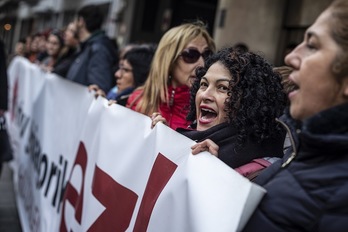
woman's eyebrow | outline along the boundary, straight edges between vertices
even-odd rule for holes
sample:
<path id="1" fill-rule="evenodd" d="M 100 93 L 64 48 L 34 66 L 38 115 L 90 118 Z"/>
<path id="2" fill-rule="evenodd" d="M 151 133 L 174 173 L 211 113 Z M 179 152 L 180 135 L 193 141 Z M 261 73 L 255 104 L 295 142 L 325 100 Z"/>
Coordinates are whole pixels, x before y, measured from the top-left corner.
<path id="1" fill-rule="evenodd" d="M 221 79 L 217 79 L 216 82 L 220 82 L 227 81 L 228 82 L 232 79 L 228 78 L 219 78 Z"/>
<path id="2" fill-rule="evenodd" d="M 306 40 L 307 42 L 310 38 L 315 37 L 317 38 L 318 37 L 316 33 L 312 31 L 307 31 L 306 34 Z"/>

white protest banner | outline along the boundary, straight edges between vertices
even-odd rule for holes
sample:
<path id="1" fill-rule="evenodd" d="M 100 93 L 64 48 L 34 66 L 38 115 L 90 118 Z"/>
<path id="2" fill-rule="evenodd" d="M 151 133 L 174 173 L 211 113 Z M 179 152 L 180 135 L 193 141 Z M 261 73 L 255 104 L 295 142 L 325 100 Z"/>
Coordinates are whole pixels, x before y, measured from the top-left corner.
<path id="1" fill-rule="evenodd" d="M 86 88 L 62 79 L 52 74 L 48 74 L 39 69 L 37 65 L 32 64 L 23 58 L 17 57 L 11 64 L 8 71 L 10 82 L 10 94 L 9 125 L 9 132 L 14 149 L 14 182 L 17 194 L 17 204 L 23 231 L 54 231 L 59 224 L 61 200 L 66 182 L 74 159 L 82 127 L 93 98 Z"/>
<path id="2" fill-rule="evenodd" d="M 193 157 L 190 148 L 195 142 L 160 124 L 151 131 L 149 118 L 118 105 L 108 106 L 107 100 L 99 98 L 93 101 L 93 96 L 86 88 L 62 79 L 52 74 L 46 74 L 37 69 L 29 74 L 34 76 L 19 75 L 19 69 L 36 69 L 22 60 L 15 60 L 10 69 L 11 85 L 13 90 L 16 82 L 23 91 L 17 92 L 17 98 L 11 98 L 15 113 L 19 102 L 26 95 L 30 95 L 32 100 L 27 102 L 23 101 L 23 115 L 30 119 L 22 137 L 15 132 L 11 140 L 17 145 L 15 162 L 19 163 L 20 169 L 15 170 L 15 176 L 25 176 L 25 187 L 31 190 L 30 196 L 18 194 L 18 205 L 24 231 L 205 231 L 236 231 L 240 230 L 264 194 L 264 190 L 248 181 L 215 157 L 206 152 Z M 15 114 L 10 124 L 17 132 L 21 125 Z M 36 82 L 43 87 L 36 88 L 39 93 L 21 86 L 36 86 Z M 16 188 L 19 194 L 22 187 L 18 180 Z M 22 173 L 21 169 L 29 171 Z"/>

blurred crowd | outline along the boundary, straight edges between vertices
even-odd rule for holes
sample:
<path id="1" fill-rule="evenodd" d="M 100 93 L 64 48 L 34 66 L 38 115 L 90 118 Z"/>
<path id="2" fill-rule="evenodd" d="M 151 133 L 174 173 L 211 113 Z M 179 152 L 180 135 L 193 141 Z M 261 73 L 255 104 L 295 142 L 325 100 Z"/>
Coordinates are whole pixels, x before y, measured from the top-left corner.
<path id="1" fill-rule="evenodd" d="M 158 123 L 162 123 L 197 142 L 192 148 L 192 155 L 206 150 L 245 177 L 264 187 L 268 192 L 246 226 L 245 231 L 342 231 L 347 228 L 348 190 L 348 70 L 347 66 L 348 38 L 348 2 L 344 0 L 335 0 L 318 18 L 306 32 L 302 43 L 292 47 L 287 53 L 284 66 L 276 68 L 257 52 L 250 51 L 247 45 L 243 42 L 216 50 L 215 44 L 204 23 L 200 21 L 190 22 L 171 28 L 165 33 L 157 44 L 130 44 L 121 48 L 102 31 L 103 16 L 96 5 L 89 5 L 80 9 L 75 20 L 62 29 L 49 30 L 29 36 L 17 42 L 15 53 L 8 57 L 9 62 L 16 56 L 23 56 L 47 72 L 55 73 L 61 77 L 81 84 L 93 91 L 96 97 L 105 97 L 113 104 L 119 104 L 150 117 L 152 129 Z"/>

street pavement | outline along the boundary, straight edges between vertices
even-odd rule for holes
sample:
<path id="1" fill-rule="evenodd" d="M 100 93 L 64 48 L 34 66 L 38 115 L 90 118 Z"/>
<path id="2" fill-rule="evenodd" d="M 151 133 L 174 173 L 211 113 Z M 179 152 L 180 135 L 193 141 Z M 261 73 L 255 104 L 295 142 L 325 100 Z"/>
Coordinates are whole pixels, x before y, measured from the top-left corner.
<path id="1" fill-rule="evenodd" d="M 12 171 L 9 166 L 8 163 L 4 163 L 2 168 L 3 168 L 0 179 L 0 232 L 20 232 L 22 231 L 18 214 L 16 204 L 15 194 L 14 192 L 12 178 Z"/>

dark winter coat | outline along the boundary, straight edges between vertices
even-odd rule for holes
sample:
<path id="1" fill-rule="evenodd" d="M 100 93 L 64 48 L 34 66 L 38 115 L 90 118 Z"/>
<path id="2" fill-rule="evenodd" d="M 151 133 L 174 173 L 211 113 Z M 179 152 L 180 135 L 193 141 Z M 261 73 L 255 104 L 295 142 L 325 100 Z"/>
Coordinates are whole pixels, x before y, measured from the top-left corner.
<path id="1" fill-rule="evenodd" d="M 69 49 L 66 54 L 65 54 L 57 60 L 53 67 L 52 73 L 55 73 L 60 76 L 65 78 L 71 65 L 74 61 L 77 55 L 76 50 L 75 48 L 69 48 Z"/>
<path id="2" fill-rule="evenodd" d="M 292 135 L 293 145 L 285 159 L 272 165 L 261 174 L 255 181 L 266 189 L 267 193 L 245 227 L 244 231 L 331 231 L 347 231 L 348 227 L 348 104 L 344 104 L 319 113 L 304 121 L 302 125 L 297 123 L 288 116 L 285 116 L 283 121 L 292 129 Z"/>
<path id="3" fill-rule="evenodd" d="M 88 86 L 92 84 L 98 85 L 104 92 L 108 92 L 114 85 L 114 78 L 113 67 L 116 63 L 117 57 L 115 46 L 112 44 L 110 40 L 103 32 L 100 31 L 95 33 L 86 41 L 81 45 L 81 49 L 74 61 L 71 65 L 67 74 L 66 78 L 75 82 Z"/>
<path id="4" fill-rule="evenodd" d="M 237 146 L 237 132 L 235 128 L 232 124 L 226 123 L 222 123 L 203 131 L 190 130 L 184 129 L 177 129 L 178 132 L 198 142 L 202 141 L 206 139 L 210 139 L 219 146 L 218 157 L 221 160 L 232 168 L 237 168 L 250 162 L 255 159 L 259 158 L 270 157 L 283 157 L 283 147 L 285 135 L 281 135 L 274 138 L 264 140 L 262 143 L 259 143 L 250 138 L 241 146 Z"/>
<path id="5" fill-rule="evenodd" d="M 109 100 L 111 99 L 116 101 L 117 104 L 124 106 L 126 106 L 127 102 L 129 97 L 135 89 L 134 87 L 130 87 L 122 91 L 119 91 L 111 98 Z"/>
<path id="6" fill-rule="evenodd" d="M 0 40 L 0 110 L 2 110 L 6 111 L 8 107 L 8 84 L 7 73 L 6 58 L 6 54 L 4 44 L 2 40 Z"/>

